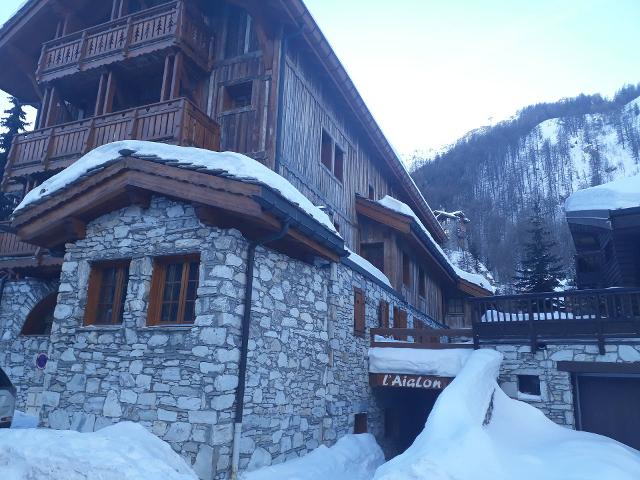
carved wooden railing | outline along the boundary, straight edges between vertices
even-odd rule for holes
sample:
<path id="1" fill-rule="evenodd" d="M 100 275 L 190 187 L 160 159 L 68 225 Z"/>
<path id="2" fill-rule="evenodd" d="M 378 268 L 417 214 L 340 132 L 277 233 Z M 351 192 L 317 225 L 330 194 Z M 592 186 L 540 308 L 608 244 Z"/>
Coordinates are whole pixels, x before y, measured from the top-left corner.
<path id="1" fill-rule="evenodd" d="M 474 340 L 477 347 L 483 342 L 529 343 L 534 351 L 543 343 L 571 340 L 597 343 L 602 354 L 605 352 L 605 341 L 609 338 L 629 338 L 640 337 L 640 289 L 626 288 L 611 288 L 599 290 L 583 290 L 474 298 L 468 299 L 469 311 L 472 316 Z"/>
<path id="2" fill-rule="evenodd" d="M 183 1 L 175 1 L 145 10 L 44 43 L 42 48 L 37 70 L 38 81 L 49 81 L 60 76 L 117 61 L 134 56 L 144 54 L 179 43 L 204 69 L 211 65 L 212 46 L 213 38 L 207 26 L 195 15 L 191 14 Z"/>
<path id="3" fill-rule="evenodd" d="M 220 130 L 218 124 L 201 111 L 187 99 L 181 98 L 88 119 L 41 129 L 19 135 L 14 138 L 5 173 L 5 182 L 10 178 L 48 170 L 64 168 L 92 149 L 110 142 L 129 139 L 155 141 L 185 146 L 192 146 L 217 151 L 220 145 Z"/>

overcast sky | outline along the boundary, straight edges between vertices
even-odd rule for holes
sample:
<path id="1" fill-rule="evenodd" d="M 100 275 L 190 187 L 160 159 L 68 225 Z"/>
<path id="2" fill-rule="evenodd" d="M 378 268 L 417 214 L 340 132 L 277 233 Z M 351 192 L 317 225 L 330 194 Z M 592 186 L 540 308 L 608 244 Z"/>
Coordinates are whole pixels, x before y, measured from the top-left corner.
<path id="1" fill-rule="evenodd" d="M 348 71 L 374 115 L 391 141 L 402 154 L 409 154 L 415 150 L 437 149 L 456 140 L 470 130 L 510 116 L 520 108 L 536 102 L 551 101 L 581 93 L 600 93 L 610 96 L 625 83 L 640 83 L 640 0 L 393 0 L 305 0 L 308 6 Z M 17 8 L 23 0 L 0 0 L 0 22 L 4 22 Z"/>

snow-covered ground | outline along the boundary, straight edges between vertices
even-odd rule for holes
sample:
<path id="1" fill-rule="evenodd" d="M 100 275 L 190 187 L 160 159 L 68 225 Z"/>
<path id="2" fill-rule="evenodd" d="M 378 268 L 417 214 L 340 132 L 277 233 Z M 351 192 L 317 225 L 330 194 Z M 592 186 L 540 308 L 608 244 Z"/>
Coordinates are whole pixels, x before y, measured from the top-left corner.
<path id="1" fill-rule="evenodd" d="M 321 446 L 305 456 L 288 462 L 268 467 L 243 475 L 241 480 L 371 480 L 376 470 L 384 461 L 384 454 L 371 434 L 362 434 L 360 435 L 348 435 L 342 438 L 332 447 Z"/>
<path id="2" fill-rule="evenodd" d="M 93 433 L 26 428 L 0 430 L 0 480 L 85 480 L 90 479 L 111 480 L 197 480 L 196 476 L 181 457 L 171 449 L 169 445 L 150 433 L 143 427 L 134 423 L 127 422 L 114 425 Z"/>

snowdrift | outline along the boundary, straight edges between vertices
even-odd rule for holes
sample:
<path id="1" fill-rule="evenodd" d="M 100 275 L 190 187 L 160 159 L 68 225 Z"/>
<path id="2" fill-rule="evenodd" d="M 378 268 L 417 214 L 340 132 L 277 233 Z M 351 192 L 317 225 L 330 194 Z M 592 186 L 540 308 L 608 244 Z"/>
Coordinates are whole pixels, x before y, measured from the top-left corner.
<path id="1" fill-rule="evenodd" d="M 478 350 L 473 353 L 453 382 L 440 395 L 427 421 L 425 429 L 406 452 L 383 465 L 376 471 L 375 480 L 614 480 L 640 479 L 640 453 L 611 439 L 590 433 L 574 431 L 554 424 L 535 408 L 525 403 L 510 399 L 498 386 L 496 381 L 502 357 L 499 352 L 488 350 Z"/>
<path id="2" fill-rule="evenodd" d="M 360 435 L 348 435 L 342 438 L 332 447 L 321 446 L 305 456 L 297 459 L 244 474 L 241 480 L 371 480 L 377 467 L 384 462 L 384 455 L 371 434 L 362 434 Z"/>
<path id="3" fill-rule="evenodd" d="M 43 429 L 10 429 L 0 430 L 0 479 L 5 480 L 84 480 L 90 478 L 104 480 L 148 480 L 152 479 L 173 480 L 197 480 L 197 477 L 180 456 L 167 444 L 137 424 L 126 422 L 114 425 L 93 433 L 84 433 Z"/>

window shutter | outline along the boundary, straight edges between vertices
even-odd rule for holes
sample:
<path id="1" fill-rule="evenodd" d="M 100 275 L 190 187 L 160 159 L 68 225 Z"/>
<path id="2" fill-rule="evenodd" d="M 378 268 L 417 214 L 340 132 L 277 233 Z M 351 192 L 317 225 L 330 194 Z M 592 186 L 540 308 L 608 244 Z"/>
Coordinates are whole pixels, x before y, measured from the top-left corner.
<path id="1" fill-rule="evenodd" d="M 365 308 L 364 295 L 362 290 L 358 288 L 354 288 L 354 334 L 358 336 L 364 336 L 365 330 Z"/>
<path id="2" fill-rule="evenodd" d="M 380 328 L 389 328 L 389 303 L 381 299 L 379 307 L 379 322 Z"/>

